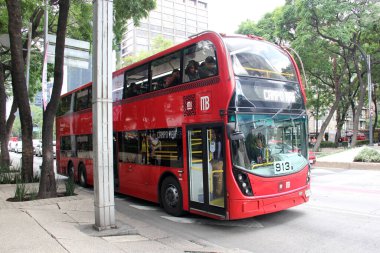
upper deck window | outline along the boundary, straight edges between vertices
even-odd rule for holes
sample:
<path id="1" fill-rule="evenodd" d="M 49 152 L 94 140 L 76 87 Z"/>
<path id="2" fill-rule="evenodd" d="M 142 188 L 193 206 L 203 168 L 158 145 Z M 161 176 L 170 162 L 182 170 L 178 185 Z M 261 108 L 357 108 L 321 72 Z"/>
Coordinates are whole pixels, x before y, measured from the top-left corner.
<path id="1" fill-rule="evenodd" d="M 236 75 L 245 76 L 260 77 L 258 78 L 272 79 L 297 82 L 297 78 L 294 67 L 288 55 L 277 47 L 267 42 L 241 38 L 226 38 L 224 40 L 230 53 L 232 59 L 234 71 Z"/>
<path id="2" fill-rule="evenodd" d="M 149 65 L 146 64 L 126 72 L 125 75 L 125 79 L 123 93 L 123 99 L 139 95 L 147 92 L 149 87 L 148 76 L 149 71 L 148 70 Z"/>
<path id="3" fill-rule="evenodd" d="M 78 111 L 90 108 L 92 104 L 92 87 L 87 87 L 89 88 L 86 88 L 77 92 L 76 92 L 75 111 Z"/>
<path id="4" fill-rule="evenodd" d="M 157 90 L 177 85 L 181 83 L 180 68 L 180 62 L 181 56 L 179 51 L 175 53 L 171 54 L 164 57 L 156 60 L 152 62 L 152 90 Z"/>
<path id="5" fill-rule="evenodd" d="M 66 96 L 61 98 L 57 112 L 57 116 L 61 116 L 66 114 L 72 112 L 72 94 L 70 94 Z"/>
<path id="6" fill-rule="evenodd" d="M 188 82 L 216 75 L 218 74 L 218 67 L 215 46 L 210 41 L 206 40 L 205 41 L 201 41 L 189 47 L 184 50 L 184 61 L 183 65 L 185 69 L 183 78 L 184 82 Z"/>

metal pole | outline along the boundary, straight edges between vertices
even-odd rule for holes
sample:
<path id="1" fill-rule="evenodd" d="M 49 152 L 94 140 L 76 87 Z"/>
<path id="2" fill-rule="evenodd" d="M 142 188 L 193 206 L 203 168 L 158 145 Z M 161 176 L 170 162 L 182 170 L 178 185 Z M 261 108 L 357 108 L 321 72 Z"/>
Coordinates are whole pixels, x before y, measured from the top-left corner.
<path id="1" fill-rule="evenodd" d="M 28 37 L 27 50 L 27 54 L 26 65 L 27 63 L 26 72 L 26 83 L 27 91 L 29 88 L 30 70 L 30 64 L 31 50 L 31 46 L 32 28 L 32 24 L 30 21 L 28 29 Z"/>
<path id="2" fill-rule="evenodd" d="M 44 17 L 45 15 L 44 24 L 44 55 L 43 60 L 42 79 L 42 92 L 43 108 L 43 112 L 46 108 L 47 98 L 46 90 L 47 84 L 47 60 L 48 40 L 48 0 L 45 0 L 45 10 Z"/>
<path id="3" fill-rule="evenodd" d="M 367 66 L 368 70 L 367 71 L 368 89 L 368 94 L 369 112 L 369 145 L 372 146 L 373 146 L 373 133 L 372 116 L 373 112 L 372 107 L 372 90 L 371 71 L 371 64 L 370 55 L 367 55 Z"/>
<path id="4" fill-rule="evenodd" d="M 93 122 L 94 163 L 94 183 L 95 229 L 100 230 L 115 228 L 114 191 L 113 164 L 113 130 L 112 107 L 112 72 L 111 68 L 112 64 L 113 8 L 113 0 L 93 0 L 94 9 L 93 22 L 94 26 L 93 43 L 93 81 L 92 92 L 93 96 L 92 100 Z"/>

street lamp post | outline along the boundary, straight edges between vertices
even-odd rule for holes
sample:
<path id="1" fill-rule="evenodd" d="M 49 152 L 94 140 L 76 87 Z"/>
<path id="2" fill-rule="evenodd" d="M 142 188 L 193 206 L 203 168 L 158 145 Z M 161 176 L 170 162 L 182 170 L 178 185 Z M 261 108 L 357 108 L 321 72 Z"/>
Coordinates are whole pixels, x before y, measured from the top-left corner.
<path id="1" fill-rule="evenodd" d="M 372 146 L 373 146 L 373 133 L 372 118 L 373 114 L 372 105 L 372 90 L 371 71 L 371 66 L 370 55 L 367 55 L 367 71 L 368 89 L 368 93 L 369 119 L 369 145 Z"/>

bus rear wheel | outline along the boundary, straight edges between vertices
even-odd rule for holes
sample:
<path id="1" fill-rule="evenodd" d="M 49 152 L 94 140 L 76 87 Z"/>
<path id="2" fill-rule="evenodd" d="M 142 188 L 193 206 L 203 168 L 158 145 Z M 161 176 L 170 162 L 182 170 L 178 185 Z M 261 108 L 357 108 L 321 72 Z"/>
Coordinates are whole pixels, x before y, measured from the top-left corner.
<path id="1" fill-rule="evenodd" d="M 181 188 L 178 182 L 175 178 L 171 177 L 166 177 L 168 178 L 165 178 L 161 186 L 161 191 L 160 189 L 161 197 L 161 202 L 166 212 L 174 216 L 181 216 L 183 213 L 182 203 L 183 201 Z"/>
<path id="2" fill-rule="evenodd" d="M 80 164 L 79 169 L 79 182 L 80 186 L 84 187 L 85 189 L 87 186 L 87 182 L 86 169 L 84 165 L 82 164 Z"/>

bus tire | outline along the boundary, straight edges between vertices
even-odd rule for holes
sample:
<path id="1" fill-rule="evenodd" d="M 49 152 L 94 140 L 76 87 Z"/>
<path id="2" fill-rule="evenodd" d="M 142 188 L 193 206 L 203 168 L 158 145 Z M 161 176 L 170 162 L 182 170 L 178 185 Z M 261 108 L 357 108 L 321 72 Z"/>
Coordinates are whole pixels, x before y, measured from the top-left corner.
<path id="1" fill-rule="evenodd" d="M 67 171 L 69 180 L 70 179 L 74 181 L 75 183 L 74 172 L 74 167 L 72 162 L 69 162 L 68 164 Z"/>
<path id="2" fill-rule="evenodd" d="M 87 185 L 87 180 L 86 169 L 84 165 L 84 164 L 81 163 L 79 166 L 79 185 L 85 188 L 89 185 Z"/>
<path id="3" fill-rule="evenodd" d="M 161 201 L 161 202 L 166 212 L 174 216 L 180 216 L 184 213 L 183 208 L 183 200 L 181 187 L 176 179 L 172 177 L 167 177 L 163 180 L 160 191 Z"/>

